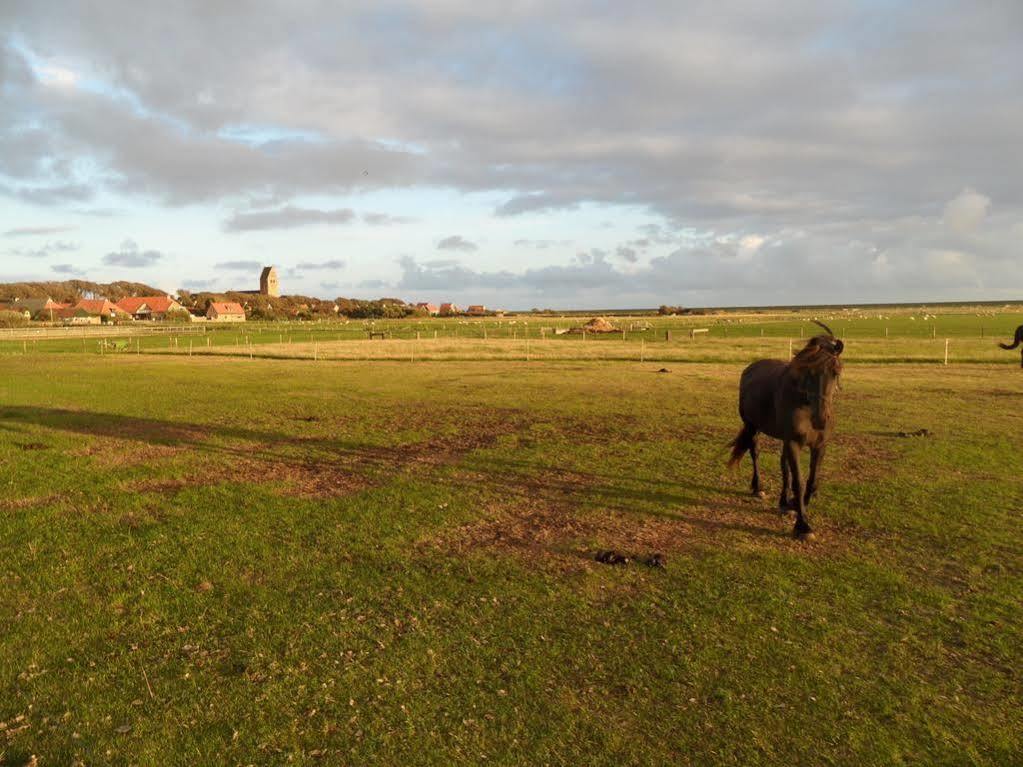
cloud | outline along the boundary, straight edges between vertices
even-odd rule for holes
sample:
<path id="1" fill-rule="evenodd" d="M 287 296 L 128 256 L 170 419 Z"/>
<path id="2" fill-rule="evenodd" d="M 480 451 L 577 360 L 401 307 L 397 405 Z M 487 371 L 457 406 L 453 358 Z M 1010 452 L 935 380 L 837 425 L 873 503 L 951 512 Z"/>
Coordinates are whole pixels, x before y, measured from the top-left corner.
<path id="1" fill-rule="evenodd" d="M 518 239 L 513 243 L 519 247 L 523 247 L 534 248 L 540 250 L 557 247 L 567 247 L 572 245 L 572 240 L 534 239 Z"/>
<path id="2" fill-rule="evenodd" d="M 300 263 L 295 267 L 300 270 L 340 270 L 346 268 L 346 261 L 338 259 L 334 259 L 323 262 L 308 262 Z"/>
<path id="3" fill-rule="evenodd" d="M 499 205 L 494 212 L 498 217 L 507 217 L 530 213 L 547 212 L 560 209 L 575 210 L 582 200 L 580 195 L 568 193 L 555 194 L 546 193 L 531 193 L 514 197 Z"/>
<path id="4" fill-rule="evenodd" d="M 77 229 L 77 227 L 64 225 L 66 226 L 49 226 L 27 227 L 19 227 L 10 229 L 4 232 L 4 237 L 18 237 L 44 235 L 54 234 L 68 232 Z"/>
<path id="5" fill-rule="evenodd" d="M 636 263 L 638 260 L 638 255 L 636 250 L 627 246 L 619 246 L 616 250 L 616 255 L 620 258 L 630 263 Z"/>
<path id="6" fill-rule="evenodd" d="M 154 265 L 165 257 L 163 253 L 155 250 L 140 250 L 137 244 L 130 238 L 121 243 L 121 250 L 108 253 L 102 258 L 105 265 L 132 268 L 140 268 Z"/>
<path id="7" fill-rule="evenodd" d="M 80 244 L 71 242 L 61 241 L 53 241 L 34 249 L 10 249 L 7 253 L 14 256 L 29 258 L 46 258 L 58 253 L 64 253 L 74 251 L 80 249 Z"/>
<path id="8" fill-rule="evenodd" d="M 362 214 L 363 221 L 367 224 L 373 226 L 390 226 L 411 223 L 417 220 L 415 218 L 404 216 L 393 216 L 388 214 L 369 212 Z"/>
<path id="9" fill-rule="evenodd" d="M 274 229 L 287 229 L 320 224 L 333 226 L 351 224 L 355 218 L 355 214 L 351 209 L 321 210 L 288 206 L 275 210 L 244 213 L 237 212 L 224 222 L 223 229 L 228 232 L 235 232 Z"/>
<path id="10" fill-rule="evenodd" d="M 0 194 L 26 205 L 82 209 L 82 200 L 227 213 L 223 227 L 231 232 L 348 224 L 342 208 L 358 195 L 438 195 L 469 211 L 482 200 L 502 220 L 473 223 L 476 240 L 506 231 L 514 215 L 538 237 L 565 237 L 552 227 L 564 223 L 579 247 L 628 248 L 645 262 L 644 248 L 601 230 L 600 221 L 614 221 L 618 233 L 649 223 L 650 254 L 697 252 L 706 233 L 738 239 L 701 252 L 728 278 L 735 258 L 755 269 L 784 253 L 823 280 L 819 289 L 856 299 L 845 275 L 884 269 L 897 277 L 945 263 L 937 253 L 960 253 L 989 291 L 1023 290 L 1023 272 L 1002 267 L 1019 240 L 1013 225 L 1023 219 L 1019 135 L 1023 132 L 1021 8 L 1013 2 L 945 4 L 939 13 L 923 13 L 913 4 L 885 14 L 885 35 L 877 36 L 874 4 L 722 0 L 707 8 L 658 0 L 636 6 L 517 3 L 489 7 L 457 0 L 434 7 L 406 0 L 388 4 L 386 15 L 372 5 L 275 3 L 247 16 L 219 3 L 204 3 L 182 15 L 171 7 L 110 0 L 102 14 L 82 0 L 61 4 L 62 22 L 54 25 L 48 4 L 16 0 L 2 5 L 0 28 L 16 30 L 18 45 L 0 43 L 4 120 L 0 122 Z M 764 290 L 795 302 L 808 289 L 805 281 L 767 269 L 737 300 L 756 303 Z M 399 216 L 356 214 L 368 226 L 399 224 Z M 478 254 L 484 273 L 500 272 L 499 254 Z M 940 291 L 955 291 L 957 274 L 945 266 Z M 734 283 L 723 282 L 714 301 L 735 298 Z M 259 209 L 235 210 L 253 198 L 274 201 Z M 804 243 L 814 242 L 821 254 L 802 262 Z M 646 303 L 665 299 L 653 286 Z M 759 248 L 738 240 L 762 236 Z M 542 259 L 519 253 L 535 269 Z M 832 252 L 856 261 L 837 265 Z"/>
<path id="11" fill-rule="evenodd" d="M 944 209 L 943 221 L 946 226 L 958 233 L 966 233 L 976 231 L 985 219 L 991 202 L 990 198 L 970 188 L 966 188 L 958 195 L 947 203 Z"/>
<path id="12" fill-rule="evenodd" d="M 437 245 L 437 250 L 447 250 L 469 252 L 478 250 L 478 246 L 459 235 L 452 235 L 439 241 Z"/>
<path id="13" fill-rule="evenodd" d="M 219 262 L 214 265 L 216 269 L 254 272 L 263 270 L 264 266 L 261 262 L 245 260 L 236 260 L 232 261 Z"/>
<path id="14" fill-rule="evenodd" d="M 69 184 L 37 185 L 27 184 L 9 185 L 0 183 L 0 195 L 11 197 L 26 203 L 44 206 L 55 206 L 70 202 L 75 202 L 87 200 L 93 197 L 95 190 L 87 184 Z"/>
<path id="15" fill-rule="evenodd" d="M 211 279 L 187 279 L 182 282 L 182 288 L 191 292 L 203 292 L 212 291 L 218 281 Z"/>
<path id="16" fill-rule="evenodd" d="M 51 271 L 61 275 L 80 275 L 84 273 L 80 268 L 74 265 L 64 263 L 66 264 L 56 264 L 51 266 Z"/>

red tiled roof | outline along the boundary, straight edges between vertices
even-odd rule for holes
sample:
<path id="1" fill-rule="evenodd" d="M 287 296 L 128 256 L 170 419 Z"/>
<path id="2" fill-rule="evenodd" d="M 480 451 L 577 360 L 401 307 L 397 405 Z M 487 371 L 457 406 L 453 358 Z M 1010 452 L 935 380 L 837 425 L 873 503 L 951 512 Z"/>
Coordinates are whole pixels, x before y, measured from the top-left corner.
<path id="1" fill-rule="evenodd" d="M 244 315 L 244 310 L 242 306 L 235 302 L 213 302 L 210 306 L 210 311 L 214 311 L 218 314 L 240 314 Z"/>
<path id="2" fill-rule="evenodd" d="M 108 316 L 124 310 L 121 310 L 107 299 L 81 299 L 75 306 L 76 309 L 80 308 L 93 315 Z"/>
<path id="3" fill-rule="evenodd" d="M 151 312 L 158 313 L 166 313 L 174 309 L 180 308 L 180 304 L 176 301 L 168 296 L 153 296 L 151 297 L 127 297 L 117 302 L 117 306 L 128 314 L 135 314 L 140 310 L 143 305 L 147 306 Z"/>

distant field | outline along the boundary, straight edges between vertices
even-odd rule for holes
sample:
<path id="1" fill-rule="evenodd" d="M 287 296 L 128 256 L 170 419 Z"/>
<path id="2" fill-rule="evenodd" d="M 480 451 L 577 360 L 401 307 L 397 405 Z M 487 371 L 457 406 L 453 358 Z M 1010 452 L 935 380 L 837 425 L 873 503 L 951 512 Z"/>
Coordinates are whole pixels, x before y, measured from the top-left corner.
<path id="1" fill-rule="evenodd" d="M 1023 310 L 997 312 L 986 306 L 932 314 L 923 308 L 862 311 L 755 313 L 736 311 L 708 316 L 610 318 L 622 332 L 603 334 L 557 333 L 579 327 L 585 319 L 577 317 L 444 318 L 308 323 L 248 323 L 233 325 L 200 324 L 180 326 L 157 326 L 141 323 L 124 326 L 73 328 L 35 328 L 0 332 L 0 356 L 33 353 L 79 353 L 96 355 L 113 352 L 109 345 L 119 342 L 126 348 L 112 353 L 221 354 L 236 356 L 362 360 L 373 359 L 475 359 L 540 360 L 601 359 L 683 361 L 737 361 L 755 355 L 786 356 L 789 345 L 820 331 L 810 320 L 818 315 L 839 335 L 860 349 L 855 357 L 862 361 L 945 361 L 945 339 L 949 339 L 949 359 L 960 362 L 1012 362 L 994 342 L 1008 340 L 1017 326 L 1023 323 Z M 386 337 L 369 339 L 369 330 Z M 707 330 L 692 337 L 692 329 Z"/>
<path id="2" fill-rule="evenodd" d="M 1023 315 L 839 319 L 833 324 L 848 340 L 848 364 L 837 404 L 838 430 L 810 516 L 819 539 L 800 545 L 772 509 L 778 485 L 776 446 L 764 451 L 769 500 L 748 496 L 749 468 L 728 472 L 725 445 L 737 429 L 735 384 L 743 365 L 758 354 L 787 355 L 788 340 L 811 332 L 803 320 L 668 318 L 617 338 L 538 337 L 531 319 L 528 363 L 522 326 L 443 323 L 386 325 L 397 339 L 367 341 L 363 324 L 234 328 L 210 333 L 209 356 L 199 356 L 201 335 L 139 336 L 141 353 L 98 354 L 94 335 L 76 339 L 0 342 L 0 478 L 0 764 L 141 764 L 1010 765 L 1023 763 L 1023 479 L 1023 380 L 1018 354 L 997 349 Z M 666 570 L 598 565 L 592 555 L 602 548 L 666 556 Z M 711 326 L 710 338 L 663 340 L 664 329 Z M 938 364 L 951 337 L 952 365 Z"/>

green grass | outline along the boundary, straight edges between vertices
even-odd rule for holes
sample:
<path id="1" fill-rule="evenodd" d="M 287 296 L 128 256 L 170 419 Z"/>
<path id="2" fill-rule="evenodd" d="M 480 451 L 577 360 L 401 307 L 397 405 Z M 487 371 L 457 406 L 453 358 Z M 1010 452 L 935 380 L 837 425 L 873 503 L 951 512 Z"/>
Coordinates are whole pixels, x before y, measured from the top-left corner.
<path id="1" fill-rule="evenodd" d="M 608 360 L 544 361 L 349 362 L 138 355 L 18 354 L 0 372 L 0 580 L 0 764 L 106 764 L 982 764 L 1018 764 L 1023 758 L 1023 614 L 1022 484 L 1023 380 L 1012 352 L 989 364 L 863 364 L 854 332 L 838 408 L 839 428 L 810 517 L 819 540 L 799 545 L 772 509 L 778 478 L 775 446 L 764 452 L 769 500 L 748 497 L 748 469 L 726 471 L 724 445 L 738 428 L 734 387 L 756 339 L 715 361 L 677 365 L 665 376 L 652 364 Z M 599 565 L 591 553 L 603 547 L 667 555 L 667 570 Z M 932 436 L 902 439 L 896 433 L 922 428 Z"/>
<path id="2" fill-rule="evenodd" d="M 304 323 L 297 322 L 228 324 L 156 325 L 145 323 L 97 327 L 45 328 L 37 326 L 0 331 L 0 356 L 34 353 L 80 353 L 94 355 L 117 353 L 101 347 L 100 338 L 128 342 L 128 352 L 195 354 L 218 352 L 249 354 L 250 349 L 277 356 L 294 356 L 307 348 L 312 358 L 312 346 L 352 345 L 353 351 L 343 356 L 354 359 L 390 355 L 388 349 L 396 340 L 463 344 L 467 341 L 523 342 L 527 339 L 548 344 L 559 358 L 574 358 L 579 343 L 623 344 L 629 355 L 639 360 L 641 343 L 667 354 L 684 347 L 747 340 L 794 342 L 820 331 L 810 318 L 823 318 L 837 334 L 848 340 L 882 344 L 879 359 L 912 356 L 919 345 L 932 340 L 943 345 L 944 338 L 990 353 L 996 341 L 1007 341 L 1023 320 L 1020 306 L 978 307 L 835 309 L 820 313 L 734 310 L 707 316 L 650 317 L 616 317 L 611 319 L 625 334 L 587 335 L 556 335 L 554 331 L 579 327 L 585 319 L 577 317 L 522 316 L 502 318 L 408 318 L 400 320 L 359 320 Z M 368 341 L 368 330 L 385 332 L 387 339 Z M 691 329 L 707 330 L 690 341 Z"/>

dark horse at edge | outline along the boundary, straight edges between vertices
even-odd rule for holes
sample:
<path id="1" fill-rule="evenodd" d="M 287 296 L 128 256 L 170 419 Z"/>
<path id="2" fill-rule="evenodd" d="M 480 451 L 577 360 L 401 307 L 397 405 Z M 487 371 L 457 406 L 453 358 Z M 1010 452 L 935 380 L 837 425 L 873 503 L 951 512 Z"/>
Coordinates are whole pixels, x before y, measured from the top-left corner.
<path id="1" fill-rule="evenodd" d="M 759 432 L 782 441 L 781 467 L 782 483 L 779 505 L 780 512 L 795 511 L 794 537 L 807 540 L 814 534 L 806 520 L 806 508 L 817 490 L 819 469 L 834 426 L 832 401 L 842 367 L 840 358 L 844 345 L 825 324 L 814 320 L 828 333 L 815 336 L 788 363 L 778 360 L 765 359 L 754 362 L 745 369 L 740 379 L 739 412 L 744 427 L 730 444 L 732 450 L 729 466 L 737 465 L 745 453 L 749 451 L 753 464 L 752 491 L 755 496 L 763 497 L 759 473 L 757 436 Z M 804 490 L 801 480 L 799 453 L 804 446 L 809 448 L 811 457 L 809 474 Z"/>
<path id="2" fill-rule="evenodd" d="M 1013 341 L 1011 344 L 998 343 L 998 345 L 1003 349 L 1007 350 L 1011 350 L 1015 349 L 1023 343 L 1023 325 L 1021 325 L 1016 329 Z M 1021 350 L 1021 367 L 1023 367 L 1023 350 Z"/>

